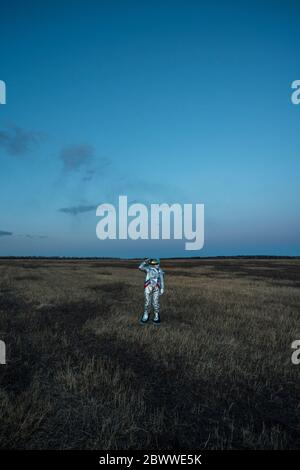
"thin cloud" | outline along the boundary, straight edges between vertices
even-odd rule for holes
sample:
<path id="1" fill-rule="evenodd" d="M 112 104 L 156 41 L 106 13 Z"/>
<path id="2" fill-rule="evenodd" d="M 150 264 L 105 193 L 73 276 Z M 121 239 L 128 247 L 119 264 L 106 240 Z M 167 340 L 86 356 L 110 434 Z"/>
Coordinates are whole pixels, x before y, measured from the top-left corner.
<path id="1" fill-rule="evenodd" d="M 169 203 L 176 202 L 179 200 L 187 200 L 186 192 L 180 187 L 173 183 L 167 183 L 155 182 L 139 178 L 134 179 L 130 176 L 122 175 L 112 180 L 110 186 L 110 198 L 113 198 L 117 194 L 126 194 L 139 202 L 146 201 L 159 202 L 159 200 L 168 202 Z M 153 200 L 153 195 L 155 195 L 155 200 Z"/>
<path id="2" fill-rule="evenodd" d="M 60 207 L 59 212 L 63 212 L 63 213 L 75 216 L 81 213 L 95 211 L 97 207 L 97 205 L 79 205 L 77 206 L 61 208 Z"/>
<path id="3" fill-rule="evenodd" d="M 28 234 L 18 234 L 14 236 L 19 237 L 31 239 L 45 239 L 50 238 L 46 235 L 42 235 Z"/>
<path id="4" fill-rule="evenodd" d="M 96 171 L 93 169 L 87 171 L 85 176 L 81 179 L 84 181 L 91 181 L 95 175 Z"/>
<path id="5" fill-rule="evenodd" d="M 12 232 L 4 231 L 0 230 L 0 237 L 5 236 L 12 236 L 13 234 Z"/>
<path id="6" fill-rule="evenodd" d="M 68 172 L 75 171 L 84 166 L 90 164 L 94 156 L 94 149 L 91 145 L 85 144 L 80 144 L 78 145 L 74 145 L 67 147 L 63 148 L 60 154 L 60 158 L 62 161 L 64 166 L 64 170 Z"/>
<path id="7" fill-rule="evenodd" d="M 106 171 L 110 165 L 111 167 L 111 162 L 108 158 L 104 157 L 102 157 L 97 159 L 96 164 L 92 167 L 88 169 L 82 178 L 82 181 L 88 182 L 97 177 L 103 176 L 103 175 L 108 172 Z"/>
<path id="8" fill-rule="evenodd" d="M 12 126 L 5 130 L 0 130 L 0 148 L 4 149 L 8 155 L 17 156 L 21 156 L 28 153 L 42 140 L 43 134 L 39 132 L 29 131 L 20 127 L 16 126 Z"/>
<path id="9" fill-rule="evenodd" d="M 24 235 L 24 237 L 32 239 L 36 239 L 36 238 L 40 239 L 44 239 L 49 238 L 48 236 L 44 235 L 37 235 L 28 234 Z"/>
<path id="10" fill-rule="evenodd" d="M 65 173 L 72 173 L 81 170 L 82 172 L 82 178 L 81 178 L 83 182 L 88 182 L 97 176 L 102 175 L 111 164 L 110 158 L 102 157 L 96 157 L 94 147 L 88 144 L 75 144 L 63 148 L 60 153 L 59 157 L 63 164 L 63 169 Z"/>

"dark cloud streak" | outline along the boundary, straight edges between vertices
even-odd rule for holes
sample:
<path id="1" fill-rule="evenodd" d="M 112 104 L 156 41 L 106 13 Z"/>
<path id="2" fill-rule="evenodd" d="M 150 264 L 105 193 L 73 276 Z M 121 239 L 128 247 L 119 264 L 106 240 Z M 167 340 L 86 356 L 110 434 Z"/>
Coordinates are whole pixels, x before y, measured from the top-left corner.
<path id="1" fill-rule="evenodd" d="M 5 236 L 12 236 L 13 234 L 12 232 L 4 231 L 0 230 L 0 237 Z"/>
<path id="2" fill-rule="evenodd" d="M 60 155 L 60 159 L 62 160 L 65 172 L 75 171 L 84 166 L 89 164 L 92 160 L 94 156 L 94 149 L 91 145 L 85 144 L 76 144 L 78 145 L 73 145 L 62 149 Z"/>
<path id="3" fill-rule="evenodd" d="M 15 126 L 11 126 L 6 130 L 0 130 L 0 148 L 3 148 L 8 155 L 15 156 L 22 156 L 28 153 L 33 150 L 34 146 L 40 142 L 43 138 L 43 134 L 39 132 L 25 130 L 20 127 L 13 125 Z"/>
<path id="4" fill-rule="evenodd" d="M 75 216 L 81 213 L 90 212 L 96 210 L 97 206 L 98 205 L 81 205 L 77 206 L 62 208 L 59 209 L 59 212 L 64 212 L 62 213 L 69 214 Z"/>

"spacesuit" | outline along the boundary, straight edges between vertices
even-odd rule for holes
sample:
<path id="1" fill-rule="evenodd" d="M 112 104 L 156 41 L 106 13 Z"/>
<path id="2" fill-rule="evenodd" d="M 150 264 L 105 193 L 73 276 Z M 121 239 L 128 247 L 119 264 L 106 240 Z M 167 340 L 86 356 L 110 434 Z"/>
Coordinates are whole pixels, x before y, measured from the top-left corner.
<path id="1" fill-rule="evenodd" d="M 140 323 L 144 324 L 148 322 L 151 308 L 153 305 L 154 315 L 153 324 L 160 324 L 160 311 L 159 296 L 164 293 L 164 273 L 160 267 L 159 260 L 155 259 L 146 259 L 140 264 L 139 269 L 146 272 L 146 276 L 144 286 L 144 312 L 140 320 Z"/>

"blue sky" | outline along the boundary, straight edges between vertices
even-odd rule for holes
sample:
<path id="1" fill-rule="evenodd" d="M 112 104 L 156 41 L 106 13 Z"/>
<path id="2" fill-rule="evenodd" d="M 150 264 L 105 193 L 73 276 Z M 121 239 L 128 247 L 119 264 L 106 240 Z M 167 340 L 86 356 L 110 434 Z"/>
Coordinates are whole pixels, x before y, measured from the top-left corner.
<path id="1" fill-rule="evenodd" d="M 0 255 L 146 256 L 226 255 L 245 254 L 300 255 L 299 188 L 299 149 L 300 107 L 291 103 L 291 82 L 299 78 L 300 9 L 297 1 L 131 1 L 61 0 L 20 2 L 13 0 L 1 2 L 0 56 L 0 78 L 7 84 L 7 105 L 0 105 Z M 116 203 L 119 194 L 126 194 L 131 202 L 205 203 L 205 246 L 200 252 L 185 252 L 183 242 L 137 242 L 101 241 L 96 238 L 95 206 L 104 202 Z"/>

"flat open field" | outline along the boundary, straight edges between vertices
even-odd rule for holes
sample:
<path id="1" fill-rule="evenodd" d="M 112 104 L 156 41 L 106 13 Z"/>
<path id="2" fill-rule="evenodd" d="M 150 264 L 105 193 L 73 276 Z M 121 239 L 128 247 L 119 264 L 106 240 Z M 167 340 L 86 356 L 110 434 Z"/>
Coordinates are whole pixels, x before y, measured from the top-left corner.
<path id="1" fill-rule="evenodd" d="M 61 449 L 265 449 L 300 448 L 300 367 L 291 363 L 291 342 L 300 338 L 300 259 L 162 260 L 162 267 L 166 273 L 166 292 L 161 298 L 162 326 L 139 325 L 138 320 L 143 308 L 143 274 L 137 270 L 138 261 L 81 260 L 1 260 L 0 264 L 0 339 L 5 341 L 7 349 L 7 365 L 0 365 L 0 448 Z"/>

